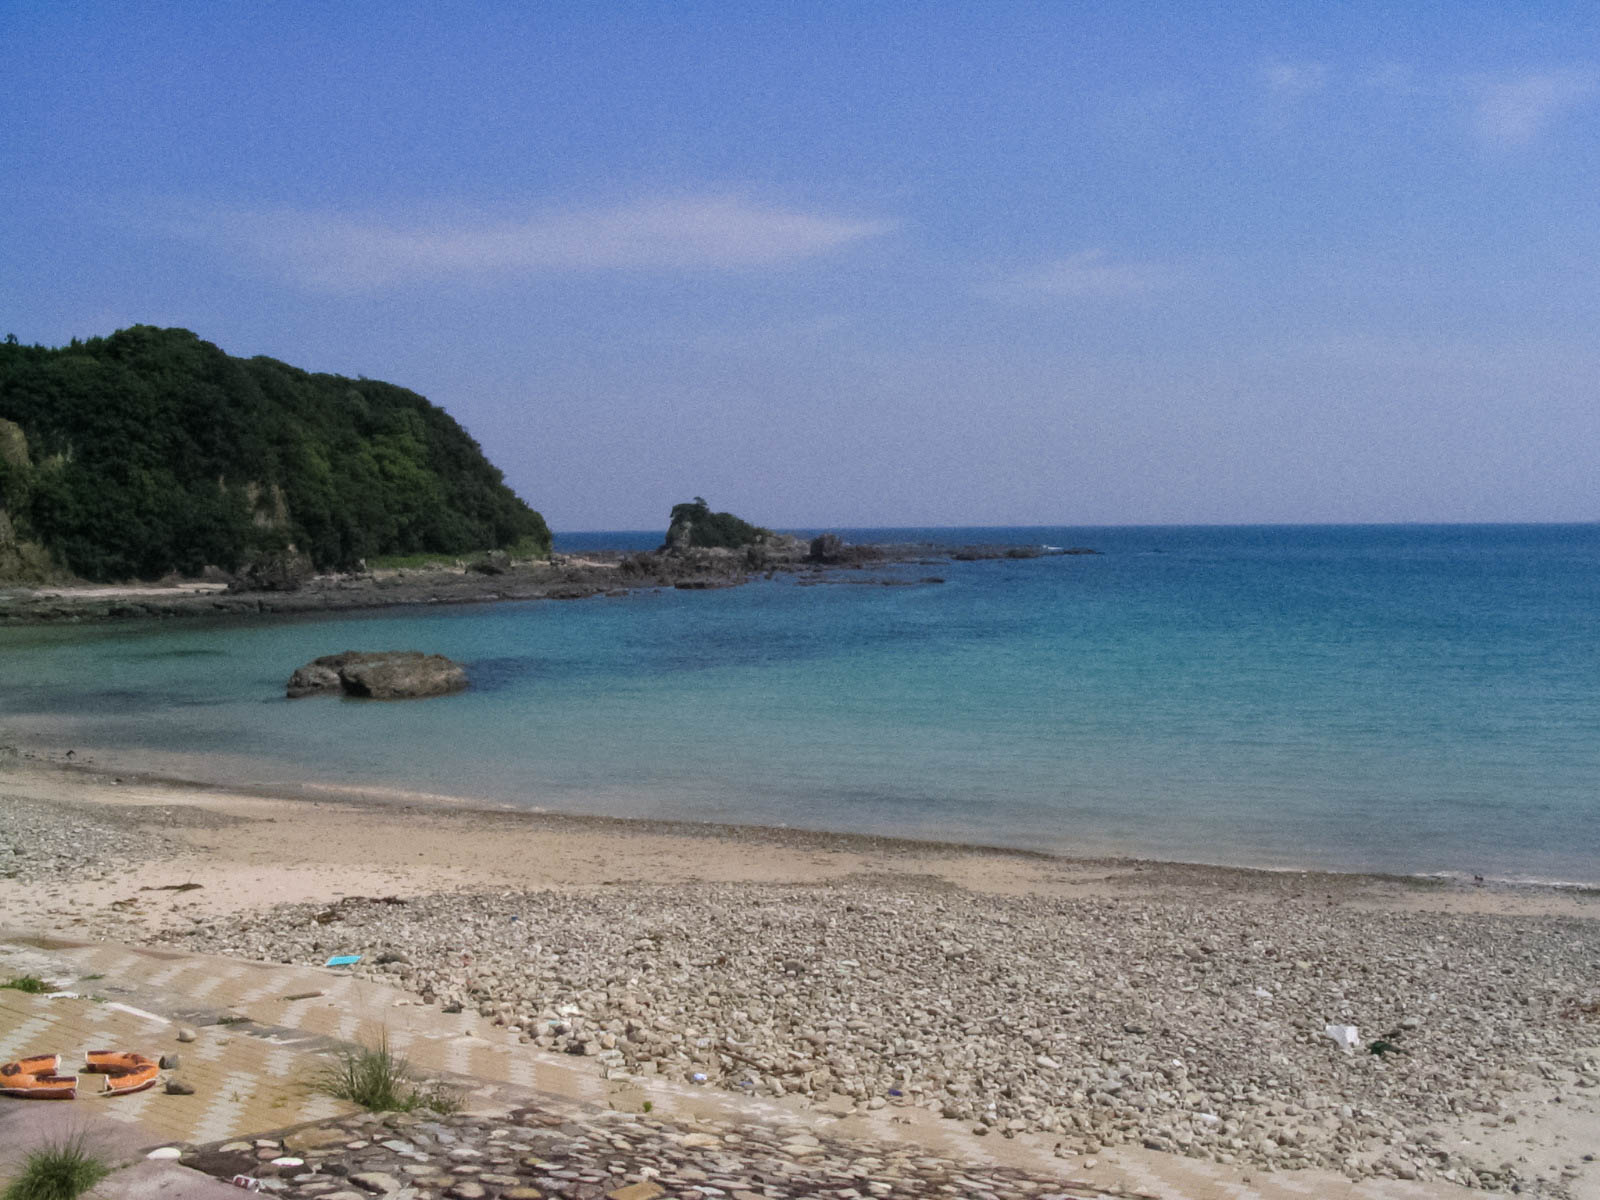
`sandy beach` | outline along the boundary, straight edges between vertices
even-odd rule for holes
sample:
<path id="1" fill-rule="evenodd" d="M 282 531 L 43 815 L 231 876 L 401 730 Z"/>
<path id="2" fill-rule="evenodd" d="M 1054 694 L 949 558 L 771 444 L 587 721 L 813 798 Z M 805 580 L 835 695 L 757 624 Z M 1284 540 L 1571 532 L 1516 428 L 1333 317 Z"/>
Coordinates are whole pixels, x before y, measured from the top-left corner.
<path id="1" fill-rule="evenodd" d="M 957 846 L 758 829 L 578 818 L 463 805 L 442 797 L 321 790 L 288 797 L 126 776 L 13 754 L 0 775 L 0 925 L 294 962 L 360 952 L 364 969 L 441 1006 L 472 1006 L 536 1047 L 594 1058 L 596 1071 L 623 1071 L 862 1111 L 894 1099 L 989 1133 L 1053 1135 L 1066 1156 L 1125 1144 L 1277 1169 L 1308 1166 L 1497 1187 L 1579 1178 L 1600 1124 L 1600 897 L 1592 892 L 1299 872 L 1265 872 L 1116 860 L 1074 860 Z M 1327 1027 L 1354 1026 L 1345 1049 Z"/>

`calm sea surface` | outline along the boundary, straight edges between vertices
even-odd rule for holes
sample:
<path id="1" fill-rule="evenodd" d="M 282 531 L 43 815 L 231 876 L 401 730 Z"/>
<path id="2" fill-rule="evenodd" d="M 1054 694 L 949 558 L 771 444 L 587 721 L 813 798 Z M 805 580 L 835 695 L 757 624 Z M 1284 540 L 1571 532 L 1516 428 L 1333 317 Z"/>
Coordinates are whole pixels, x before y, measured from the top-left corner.
<path id="1" fill-rule="evenodd" d="M 943 576 L 942 587 L 798 586 L 787 578 L 724 591 L 642 593 L 623 598 L 416 610 L 251 624 L 187 622 L 0 631 L 0 737 L 205 778 L 257 784 L 318 782 L 455 794 L 577 812 L 795 826 L 1213 862 L 1600 881 L 1600 526 L 1037 528 L 849 531 L 848 539 L 1095 546 L 1102 556 L 897 567 L 852 578 Z M 469 665 L 473 690 L 451 699 L 398 705 L 281 698 L 287 674 L 309 658 L 344 649 L 415 648 L 444 653 Z M 656 544 L 660 534 L 598 534 L 558 537 L 557 549 Z"/>

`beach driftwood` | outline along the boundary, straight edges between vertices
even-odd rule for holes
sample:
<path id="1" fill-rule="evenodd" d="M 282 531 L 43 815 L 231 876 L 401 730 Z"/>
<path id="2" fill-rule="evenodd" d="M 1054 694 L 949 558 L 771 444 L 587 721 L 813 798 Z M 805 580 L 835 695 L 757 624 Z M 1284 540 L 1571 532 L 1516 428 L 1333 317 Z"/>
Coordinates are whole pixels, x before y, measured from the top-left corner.
<path id="1" fill-rule="evenodd" d="M 375 699 L 414 699 L 450 694 L 464 689 L 468 682 L 465 668 L 442 655 L 410 651 L 363 652 L 351 651 L 320 657 L 297 669 L 289 679 L 285 695 L 290 699 L 329 694 Z"/>

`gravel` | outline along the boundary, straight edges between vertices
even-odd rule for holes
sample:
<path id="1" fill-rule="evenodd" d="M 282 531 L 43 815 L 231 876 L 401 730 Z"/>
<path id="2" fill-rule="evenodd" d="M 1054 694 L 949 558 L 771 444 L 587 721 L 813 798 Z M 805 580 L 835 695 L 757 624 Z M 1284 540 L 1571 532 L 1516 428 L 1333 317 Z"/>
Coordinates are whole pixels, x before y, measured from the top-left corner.
<path id="1" fill-rule="evenodd" d="M 605 888 L 592 891 L 434 895 L 403 902 L 351 899 L 334 906 L 286 905 L 169 934 L 188 949 L 315 964 L 334 953 L 362 953 L 362 970 L 447 1007 L 469 1007 L 543 1048 L 592 1057 L 598 1073 L 668 1076 L 761 1095 L 801 1092 L 819 1101 L 845 1097 L 863 1109 L 911 1102 L 1000 1137 L 1044 1131 L 1074 1154 L 1127 1144 L 1221 1161 L 1281 1168 L 1324 1166 L 1358 1177 L 1440 1178 L 1479 1187 L 1524 1186 L 1516 1164 L 1476 1161 L 1438 1125 L 1508 1119 L 1515 1094 L 1530 1085 L 1588 1089 L 1600 1084 L 1593 988 L 1600 973 L 1600 921 L 1364 910 L 1305 899 L 1191 895 L 1181 899 L 996 897 L 913 883 L 867 880 L 808 887 L 751 884 Z M 1356 1048 L 1346 1051 L 1325 1031 L 1330 1024 L 1357 1027 Z"/>
<path id="2" fill-rule="evenodd" d="M 241 819 L 187 805 L 141 805 L 120 809 L 89 803 L 78 805 L 57 800 L 43 802 L 0 794 L 0 879 L 60 884 L 63 880 L 105 879 L 124 871 L 128 865 L 170 857 L 171 847 L 159 835 L 177 829 L 214 828 L 240 823 Z"/>
<path id="3" fill-rule="evenodd" d="M 119 863 L 146 861 L 156 855 L 150 837 L 141 835 L 134 824 L 105 816 L 105 809 L 79 810 L 58 804 L 46 804 L 0 795 L 0 878 L 20 879 L 25 882 L 58 882 L 69 873 L 87 867 L 93 877 L 103 877 Z"/>

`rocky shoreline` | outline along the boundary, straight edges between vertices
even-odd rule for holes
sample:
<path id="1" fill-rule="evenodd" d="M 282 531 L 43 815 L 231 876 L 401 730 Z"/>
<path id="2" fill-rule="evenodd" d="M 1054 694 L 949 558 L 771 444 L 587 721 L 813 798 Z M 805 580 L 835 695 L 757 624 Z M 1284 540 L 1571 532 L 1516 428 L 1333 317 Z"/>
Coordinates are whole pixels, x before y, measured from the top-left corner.
<path id="1" fill-rule="evenodd" d="M 593 1058 L 599 1074 L 656 1076 L 767 1097 L 798 1093 L 847 1112 L 911 1103 L 991 1135 L 1051 1134 L 1070 1157 L 1128 1145 L 1268 1169 L 1331 1168 L 1354 1178 L 1438 1179 L 1484 1189 L 1528 1184 L 1515 1163 L 1475 1153 L 1459 1130 L 1515 1125 L 1525 1091 L 1537 1084 L 1583 1101 L 1600 1088 L 1592 967 L 1600 958 L 1600 922 L 1578 919 L 1355 911 L 1317 895 L 1216 899 L 997 897 L 866 880 L 809 887 L 742 885 L 451 894 L 285 906 L 170 932 L 165 939 L 190 950 L 313 964 L 333 953 L 362 953 L 361 969 L 453 1011 L 467 1005 L 540 1048 Z M 1330 1025 L 1355 1025 L 1357 1045 L 1346 1049 L 1326 1032 Z"/>
<path id="2" fill-rule="evenodd" d="M 1096 550 L 1005 546 L 839 545 L 835 552 L 814 558 L 803 544 L 752 548 L 747 552 L 696 550 L 684 553 L 601 551 L 521 562 L 491 556 L 447 565 L 310 576 L 292 581 L 292 586 L 256 587 L 237 579 L 225 589 L 197 581 L 174 580 L 163 586 L 111 588 L 90 585 L 0 588 L 0 626 L 213 616 L 250 616 L 348 611 L 396 606 L 585 599 L 659 588 L 695 590 L 737 586 L 782 572 L 808 584 L 835 581 L 843 573 L 898 566 L 1096 554 Z M 926 577 L 918 579 L 878 579 L 887 584 L 933 584 L 943 579 Z"/>

